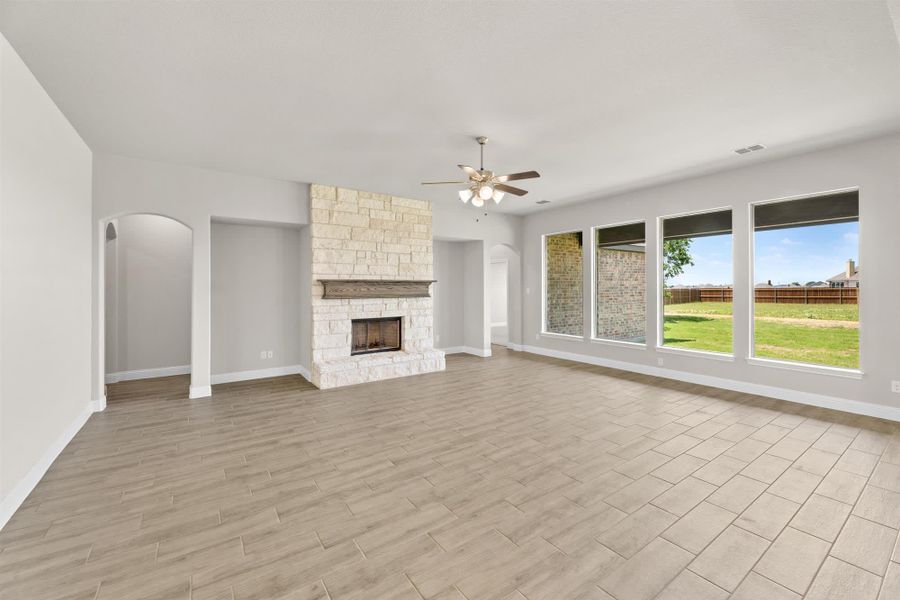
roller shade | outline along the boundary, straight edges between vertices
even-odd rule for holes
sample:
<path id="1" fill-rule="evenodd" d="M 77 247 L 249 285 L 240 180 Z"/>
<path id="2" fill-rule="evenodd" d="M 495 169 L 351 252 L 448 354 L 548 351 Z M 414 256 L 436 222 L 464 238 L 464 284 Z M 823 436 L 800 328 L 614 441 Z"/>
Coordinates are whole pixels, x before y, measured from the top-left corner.
<path id="1" fill-rule="evenodd" d="M 596 231 L 597 247 L 607 247 L 645 243 L 645 235 L 646 227 L 644 222 L 611 227 L 599 228 Z"/>
<path id="2" fill-rule="evenodd" d="M 724 210 L 713 212 L 689 215 L 663 219 L 663 240 L 670 240 L 692 238 L 732 233 L 732 210 Z"/>
<path id="3" fill-rule="evenodd" d="M 859 219 L 859 197 L 858 190 L 830 195 L 756 205 L 754 209 L 754 231 L 772 230 L 809 225 L 853 222 Z"/>

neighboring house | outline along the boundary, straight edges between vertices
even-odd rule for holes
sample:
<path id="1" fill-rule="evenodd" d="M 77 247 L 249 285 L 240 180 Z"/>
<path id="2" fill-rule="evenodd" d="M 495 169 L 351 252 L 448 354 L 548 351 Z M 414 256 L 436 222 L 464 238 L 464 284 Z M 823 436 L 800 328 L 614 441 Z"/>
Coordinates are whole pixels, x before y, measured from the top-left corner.
<path id="1" fill-rule="evenodd" d="M 859 288 L 859 268 L 853 260 L 848 259 L 844 272 L 838 274 L 828 279 L 829 286 L 833 288 Z"/>
<path id="2" fill-rule="evenodd" d="M 811 287 L 818 288 L 829 287 L 831 286 L 827 283 L 822 281 L 810 281 L 806 282 L 805 287 Z"/>

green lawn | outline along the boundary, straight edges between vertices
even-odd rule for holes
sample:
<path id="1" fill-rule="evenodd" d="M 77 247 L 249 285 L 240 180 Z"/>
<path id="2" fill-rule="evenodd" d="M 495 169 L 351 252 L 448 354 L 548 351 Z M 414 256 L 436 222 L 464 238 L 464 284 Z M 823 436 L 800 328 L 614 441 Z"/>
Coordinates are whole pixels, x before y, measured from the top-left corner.
<path id="1" fill-rule="evenodd" d="M 789 304 L 759 303 L 754 306 L 755 315 L 762 317 L 789 318 L 797 318 L 821 320 L 859 321 L 858 305 L 820 304 Z M 706 302 L 690 303 L 667 305 L 665 309 L 666 314 L 695 314 L 732 315 L 732 303 Z"/>
<path id="2" fill-rule="evenodd" d="M 858 329 L 847 327 L 820 327 L 762 319 L 756 319 L 755 324 L 755 356 L 850 368 L 859 368 L 859 344 Z M 732 319 L 727 317 L 706 317 L 701 314 L 666 315 L 664 329 L 664 344 L 668 346 L 728 353 L 732 353 Z M 855 305 L 790 305 L 760 304 L 757 308 L 764 307 L 765 311 L 757 311 L 758 316 L 789 318 L 801 318 L 837 320 L 855 320 L 848 317 L 857 314 Z M 693 303 L 667 306 L 666 312 L 676 307 L 678 311 L 687 313 L 695 311 L 702 306 L 706 314 L 719 315 L 731 315 L 731 303 Z M 804 310 L 815 311 L 816 317 L 804 317 Z"/>

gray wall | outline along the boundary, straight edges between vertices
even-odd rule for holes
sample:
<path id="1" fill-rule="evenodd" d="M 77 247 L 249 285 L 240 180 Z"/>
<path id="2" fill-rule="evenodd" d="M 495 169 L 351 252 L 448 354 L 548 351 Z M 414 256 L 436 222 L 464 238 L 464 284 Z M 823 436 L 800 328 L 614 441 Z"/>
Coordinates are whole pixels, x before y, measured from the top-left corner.
<path id="1" fill-rule="evenodd" d="M 308 379 L 310 378 L 311 358 L 311 339 L 312 321 L 311 304 L 312 282 L 312 252 L 309 226 L 302 226 L 299 231 L 299 240 L 300 288 L 299 292 L 300 296 L 298 305 L 299 315 L 299 330 L 300 334 L 299 341 L 300 346 L 299 363 L 304 370 L 303 374 Z"/>
<path id="2" fill-rule="evenodd" d="M 91 152 L 6 41 L 0 35 L 0 132 L 0 336 L 0 525 L 1 527 L 91 412 Z"/>
<path id="3" fill-rule="evenodd" d="M 900 316 L 895 300 L 900 293 L 900 237 L 895 232 L 900 219 L 900 136 L 895 135 L 791 157 L 753 163 L 744 167 L 526 216 L 524 226 L 525 343 L 537 351 L 563 353 L 614 361 L 645 370 L 661 366 L 676 374 L 694 375 L 797 392 L 791 397 L 815 399 L 821 397 L 838 398 L 837 406 L 858 409 L 853 402 L 900 408 L 900 396 L 890 392 L 891 380 L 900 380 Z M 647 223 L 647 257 L 656 256 L 658 247 L 656 225 L 658 216 L 723 207 L 733 207 L 734 247 L 734 360 L 722 360 L 661 351 L 654 347 L 659 297 L 656 260 L 647 260 L 647 323 L 652 336 L 647 348 L 629 348 L 589 342 L 590 319 L 584 319 L 584 339 L 561 339 L 541 335 L 541 235 L 555 232 L 581 230 L 589 241 L 590 227 L 641 220 Z M 750 259 L 749 202 L 811 194 L 859 186 L 860 192 L 860 263 L 865 265 L 864 291 L 860 304 L 860 338 L 862 378 L 856 379 L 756 365 L 747 361 L 750 345 Z M 584 282 L 590 281 L 591 245 L 585 243 Z M 584 315 L 591 315 L 590 285 L 584 286 Z"/>
<path id="4" fill-rule="evenodd" d="M 211 244 L 212 292 L 212 374 L 218 374 L 292 366 L 304 363 L 301 316 L 303 295 L 301 282 L 302 238 L 299 228 L 213 222 Z M 260 351 L 273 351 L 273 358 L 260 358 Z M 305 295 L 308 304 L 308 283 Z"/>
<path id="5" fill-rule="evenodd" d="M 434 277 L 437 281 L 433 286 L 435 347 L 440 349 L 464 346 L 465 338 L 462 325 L 465 319 L 464 304 L 464 289 L 465 285 L 464 256 L 465 244 L 461 242 L 435 240 L 433 244 L 434 266 Z"/>
<path id="6" fill-rule="evenodd" d="M 107 247 L 114 246 L 114 250 L 107 253 L 106 299 L 115 302 L 114 307 L 107 306 L 107 330 L 114 329 L 114 335 L 107 335 L 107 372 L 111 373 L 171 367 L 190 367 L 192 233 L 188 227 L 172 219 L 155 215 L 129 215 L 116 220 L 117 237 L 114 242 L 107 241 Z"/>
<path id="7" fill-rule="evenodd" d="M 490 296 L 488 287 L 489 273 L 489 262 L 487 249 L 484 241 L 470 241 L 464 243 L 464 309 L 465 313 L 464 322 L 464 345 L 471 349 L 484 352 L 490 352 Z"/>

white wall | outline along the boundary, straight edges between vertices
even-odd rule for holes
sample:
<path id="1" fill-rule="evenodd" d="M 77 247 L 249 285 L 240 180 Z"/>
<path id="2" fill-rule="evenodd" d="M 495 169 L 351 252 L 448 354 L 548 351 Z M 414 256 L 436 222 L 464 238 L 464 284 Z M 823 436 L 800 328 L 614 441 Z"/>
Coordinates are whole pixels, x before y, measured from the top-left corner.
<path id="1" fill-rule="evenodd" d="M 107 311 L 107 329 L 113 321 L 115 339 L 111 345 L 107 335 L 107 381 L 112 373 L 190 366 L 192 233 L 188 227 L 172 219 L 155 215 L 130 215 L 117 219 L 117 239 L 111 243 L 115 246 L 113 270 L 107 264 L 107 301 L 112 293 L 116 305 Z"/>
<path id="2" fill-rule="evenodd" d="M 890 393 L 890 381 L 900 379 L 900 312 L 895 308 L 900 289 L 900 238 L 896 230 L 900 221 L 900 136 L 895 135 L 744 167 L 526 216 L 524 223 L 524 302 L 525 342 L 533 352 L 566 353 L 596 362 L 613 361 L 627 368 L 754 391 L 770 395 L 900 418 L 900 395 Z M 637 349 L 589 342 L 590 322 L 584 321 L 584 339 L 562 339 L 539 335 L 541 320 L 541 234 L 581 229 L 589 240 L 590 227 L 644 219 L 647 223 L 647 256 L 657 255 L 656 217 L 728 206 L 733 207 L 735 300 L 734 305 L 734 361 L 661 352 L 651 346 Z M 749 202 L 788 197 L 859 186 L 860 192 L 860 263 L 866 266 L 860 308 L 861 380 L 748 364 L 750 341 L 750 259 Z M 648 295 L 648 327 L 654 328 L 657 321 L 658 291 L 654 286 Z M 585 281 L 590 281 L 592 255 L 589 244 L 585 244 Z M 647 281 L 656 286 L 656 261 L 648 261 Z M 584 315 L 591 315 L 590 286 L 585 286 Z"/>
<path id="3" fill-rule="evenodd" d="M 92 387 L 99 402 L 103 397 L 102 385 L 105 362 L 103 354 L 105 299 L 98 291 L 103 289 L 102 246 L 104 221 L 128 214 L 145 213 L 169 216 L 189 226 L 193 232 L 191 353 L 191 396 L 196 397 L 210 395 L 211 352 L 210 273 L 210 231 L 212 218 L 298 225 L 308 223 L 308 185 L 299 183 L 253 177 L 111 155 L 97 154 L 94 160 L 93 184 L 94 254 L 94 318 Z"/>
<path id="4" fill-rule="evenodd" d="M 215 375 L 297 366 L 302 364 L 301 307 L 302 302 L 301 279 L 301 231 L 297 228 L 248 225 L 214 222 L 212 226 L 212 372 L 216 381 Z M 261 351 L 273 351 L 273 358 L 260 358 Z"/>
<path id="5" fill-rule="evenodd" d="M 433 202 L 433 234 L 435 239 L 466 241 L 482 240 L 489 248 L 497 244 L 506 244 L 513 248 L 521 248 L 521 240 L 523 217 L 494 212 L 489 207 L 477 209 L 468 204 L 464 205 L 458 199 L 455 192 L 451 192 L 446 202 Z"/>
<path id="6" fill-rule="evenodd" d="M 69 440 L 91 413 L 90 364 L 91 328 L 91 152 L 6 41 L 0 36 L 0 239 L 0 527 L 6 522 Z"/>

